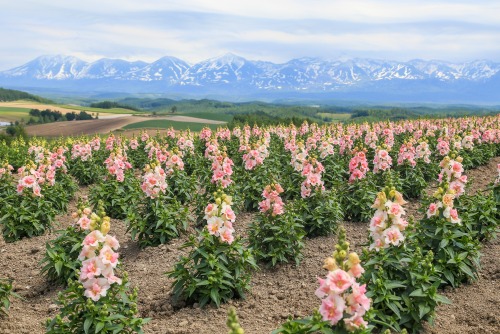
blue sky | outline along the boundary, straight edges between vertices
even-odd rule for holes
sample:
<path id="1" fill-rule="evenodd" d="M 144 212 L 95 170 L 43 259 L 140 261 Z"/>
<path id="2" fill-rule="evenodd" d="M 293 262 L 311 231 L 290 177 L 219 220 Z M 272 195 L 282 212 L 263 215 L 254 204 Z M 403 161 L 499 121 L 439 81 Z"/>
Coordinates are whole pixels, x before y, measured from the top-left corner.
<path id="1" fill-rule="evenodd" d="M 52 54 L 73 55 L 89 62 L 102 58 L 153 61 L 163 56 L 174 56 L 193 63 L 230 52 L 255 60 L 264 60 L 280 63 L 299 57 L 318 57 L 328 59 L 343 57 L 366 57 L 399 60 L 403 61 L 416 58 L 445 60 L 457 62 L 481 59 L 500 61 L 500 0 L 474 0 L 470 1 L 452 0 L 348 0 L 344 1 L 328 0 L 177 0 L 89 0 L 81 1 L 59 0 L 0 0 L 0 71 L 26 63 L 39 55 Z"/>

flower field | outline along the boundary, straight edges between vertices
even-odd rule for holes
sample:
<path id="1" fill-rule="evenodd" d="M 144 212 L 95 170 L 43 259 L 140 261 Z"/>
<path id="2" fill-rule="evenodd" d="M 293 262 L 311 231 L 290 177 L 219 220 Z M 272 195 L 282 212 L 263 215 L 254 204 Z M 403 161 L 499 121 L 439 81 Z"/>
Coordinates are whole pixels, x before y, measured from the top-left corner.
<path id="1" fill-rule="evenodd" d="M 164 135 L 151 136 L 145 133 L 128 139 L 113 135 L 102 137 L 70 137 L 47 141 L 41 138 L 0 145 L 0 268 L 0 311 L 8 315 L 0 318 L 1 333 L 227 333 L 226 321 L 229 308 L 233 306 L 245 333 L 359 333 L 406 332 L 413 333 L 492 332 L 500 325 L 498 287 L 498 243 L 495 238 L 500 217 L 500 116 L 477 118 L 456 118 L 353 125 L 337 124 L 326 126 L 305 123 L 300 127 L 257 127 L 205 129 L 198 133 L 169 131 Z M 233 312 L 230 317 L 231 333 L 241 333 Z"/>

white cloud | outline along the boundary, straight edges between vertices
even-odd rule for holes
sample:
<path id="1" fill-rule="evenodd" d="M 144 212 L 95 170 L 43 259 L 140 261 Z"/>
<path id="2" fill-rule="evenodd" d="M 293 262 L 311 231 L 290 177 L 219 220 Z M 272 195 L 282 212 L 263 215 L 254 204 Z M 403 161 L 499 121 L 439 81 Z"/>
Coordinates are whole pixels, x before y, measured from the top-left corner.
<path id="1" fill-rule="evenodd" d="M 175 56 L 190 62 L 195 62 L 228 52 L 234 52 L 248 58 L 275 61 L 285 61 L 291 58 L 305 56 L 332 57 L 344 53 L 360 56 L 395 59 L 424 58 L 435 58 L 461 61 L 473 58 L 490 58 L 500 62 L 500 1 L 433 0 L 409 1 L 385 0 L 272 0 L 233 1 L 181 0 L 168 1 L 156 0 L 88 0 L 84 2 L 61 0 L 27 0 L 2 4 L 2 19 L 0 23 L 0 45 L 5 46 L 0 51 L 0 70 L 16 66 L 41 54 L 68 54 L 91 60 L 103 57 L 151 61 L 166 55 Z"/>

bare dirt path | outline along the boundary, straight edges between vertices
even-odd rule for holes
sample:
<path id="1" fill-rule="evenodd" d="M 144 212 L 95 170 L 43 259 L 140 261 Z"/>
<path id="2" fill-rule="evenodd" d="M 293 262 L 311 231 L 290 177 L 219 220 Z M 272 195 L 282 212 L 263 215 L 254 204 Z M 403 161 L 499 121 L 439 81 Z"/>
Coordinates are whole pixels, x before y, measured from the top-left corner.
<path id="1" fill-rule="evenodd" d="M 172 282 L 163 273 L 172 269 L 179 256 L 184 252 L 177 249 L 187 239 L 187 235 L 162 246 L 140 250 L 135 242 L 131 241 L 123 221 L 113 220 L 111 233 L 118 237 L 122 246 L 120 257 L 125 269 L 130 275 L 131 285 L 139 287 L 139 310 L 142 316 L 153 318 L 145 328 L 145 333 L 210 334 L 226 333 L 225 321 L 228 309 L 231 305 L 235 306 L 242 324 L 247 334 L 260 334 L 269 333 L 283 323 L 289 315 L 297 317 L 310 315 L 320 304 L 314 293 L 317 287 L 317 276 L 324 275 L 323 259 L 331 254 L 336 240 L 335 236 L 307 239 L 303 261 L 297 268 L 293 265 L 282 265 L 275 269 L 262 268 L 253 275 L 251 291 L 245 300 L 235 300 L 217 309 L 213 307 L 201 308 L 173 304 L 170 295 Z M 24 299 L 13 299 L 9 318 L 0 319 L 0 334 L 33 334 L 44 333 L 43 321 L 58 314 L 54 301 L 57 294 L 63 288 L 53 285 L 41 276 L 39 262 L 43 256 L 46 241 L 55 238 L 55 233 L 7 244 L 0 236 L 0 275 L 15 279 L 14 288 Z M 497 333 L 500 326 L 500 245 L 498 240 L 483 245 L 480 276 L 478 281 L 454 290 L 444 292 L 454 303 L 439 307 L 435 326 L 426 328 L 424 334 Z M 494 158 L 488 165 L 467 172 L 474 190 L 483 188 L 496 177 L 496 165 L 500 162 L 500 158 Z M 367 243 L 367 225 L 359 223 L 346 222 L 347 237 L 353 249 L 359 252 L 362 246 Z M 254 214 L 239 214 L 235 223 L 236 233 L 244 236 Z M 66 227 L 71 221 L 69 214 L 57 216 L 57 222 Z M 411 202 L 409 211 L 414 214 L 419 203 Z M 85 188 L 83 194 L 89 193 Z"/>

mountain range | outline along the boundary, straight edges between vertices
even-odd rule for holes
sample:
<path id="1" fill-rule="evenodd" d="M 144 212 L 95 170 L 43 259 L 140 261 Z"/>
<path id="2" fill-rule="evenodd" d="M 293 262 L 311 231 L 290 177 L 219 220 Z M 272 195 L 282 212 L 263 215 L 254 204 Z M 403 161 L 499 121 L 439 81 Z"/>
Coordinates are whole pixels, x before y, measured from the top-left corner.
<path id="1" fill-rule="evenodd" d="M 105 92 L 137 94 L 142 93 L 162 94 L 168 96 L 198 98 L 216 98 L 228 100 L 312 100 L 319 101 L 350 100 L 383 102 L 435 102 L 458 103 L 500 103 L 500 64 L 486 59 L 460 63 L 432 60 L 391 61 L 361 58 L 328 60 L 308 57 L 291 60 L 281 65 L 265 61 L 252 61 L 230 53 L 191 65 L 176 57 L 163 57 L 152 63 L 114 59 L 101 59 L 94 62 L 86 62 L 73 56 L 41 56 L 21 66 L 0 72 L 0 86 L 30 91 L 43 90 L 88 94 Z"/>

